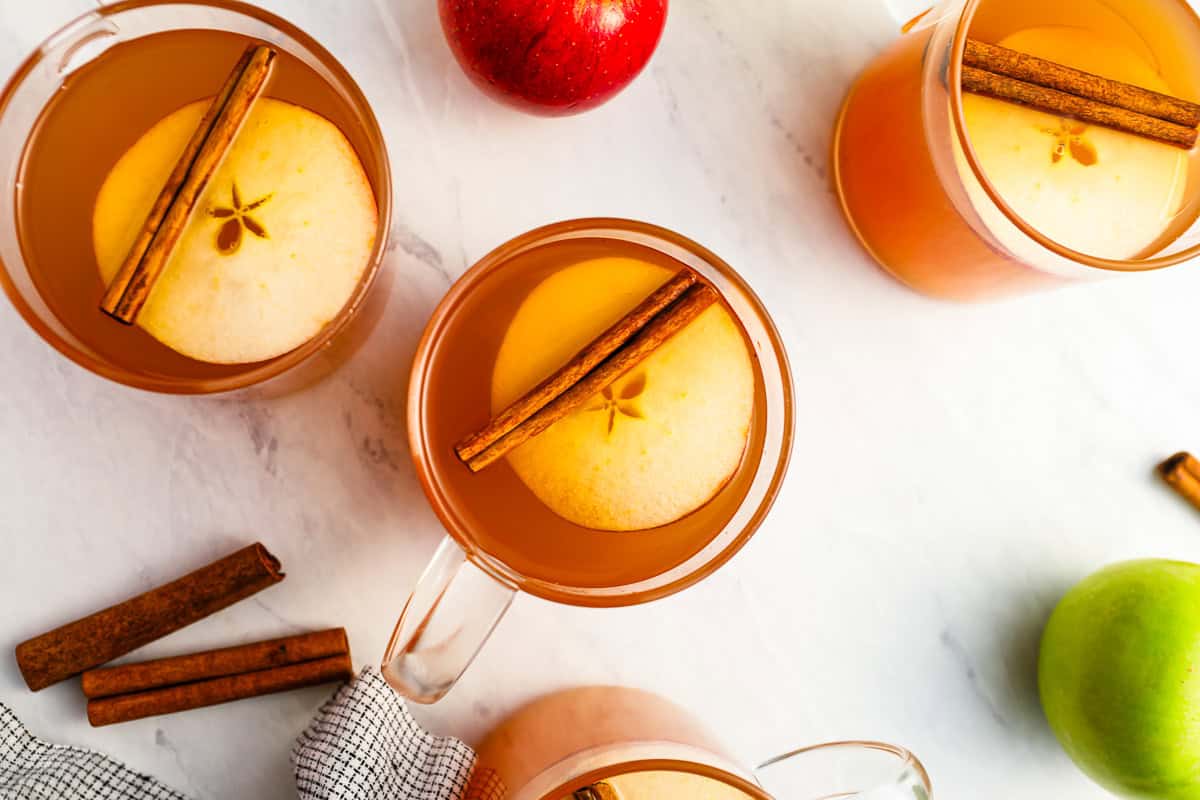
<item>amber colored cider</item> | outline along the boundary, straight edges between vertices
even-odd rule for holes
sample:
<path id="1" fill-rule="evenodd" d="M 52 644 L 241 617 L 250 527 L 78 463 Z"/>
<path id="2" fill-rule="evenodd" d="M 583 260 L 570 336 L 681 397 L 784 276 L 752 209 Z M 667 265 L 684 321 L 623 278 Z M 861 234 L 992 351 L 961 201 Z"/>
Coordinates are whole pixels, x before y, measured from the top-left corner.
<path id="1" fill-rule="evenodd" d="M 618 531 L 589 529 L 555 514 L 525 485 L 506 459 L 474 474 L 456 457 L 452 446 L 465 435 L 480 428 L 490 417 L 493 370 L 502 341 L 521 303 L 546 278 L 567 267 L 594 259 L 617 257 L 639 259 L 675 272 L 683 266 L 660 252 L 635 243 L 606 239 L 583 238 L 543 244 L 518 255 L 481 279 L 450 313 L 436 351 L 430 355 L 423 414 L 424 437 L 430 444 L 432 470 L 450 504 L 475 539 L 472 543 L 527 577 L 556 584 L 580 588 L 625 586 L 659 575 L 696 554 L 721 531 L 745 497 L 761 457 L 765 435 L 763 413 L 765 395 L 758 363 L 754 361 L 754 407 L 746 447 L 739 466 L 709 501 L 675 522 L 648 530 Z M 704 431 L 685 431 L 684 435 L 705 436 Z"/>
<path id="2" fill-rule="evenodd" d="M 263 364 L 215 365 L 190 359 L 165 347 L 139 328 L 121 326 L 97 310 L 103 289 L 94 253 L 91 225 L 96 196 L 108 172 L 123 153 L 160 119 L 188 103 L 211 96 L 220 87 L 250 40 L 235 34 L 211 30 L 181 30 L 153 34 L 114 45 L 95 60 L 68 76 L 54 100 L 45 108 L 24 149 L 18 191 L 18 226 L 22 253 L 42 297 L 65 326 L 104 357 L 132 373 L 198 381 L 235 376 Z M 266 95 L 307 107 L 335 123 L 353 145 L 378 197 L 383 166 L 348 101 L 313 69 L 285 51 L 279 53 Z"/>
<path id="3" fill-rule="evenodd" d="M 490 732 L 478 748 L 478 761 L 464 800 L 505 800 L 533 798 L 549 800 L 571 800 L 574 793 L 590 785 L 599 797 L 626 800 L 752 800 L 766 796 L 738 772 L 708 732 L 680 708 L 648 692 L 618 687 L 585 687 L 549 694 L 519 709 Z"/>
<path id="4" fill-rule="evenodd" d="M 1015 228 L 977 182 L 952 130 L 949 102 L 923 104 L 923 93 L 946 91 L 929 86 L 924 64 L 934 27 L 929 19 L 917 19 L 910 30 L 865 69 L 848 96 L 835 135 L 835 168 L 842 205 L 859 239 L 882 266 L 910 287 L 931 295 L 956 299 L 984 298 L 1049 285 L 1087 273 L 1082 263 L 1068 273 L 1038 267 L 1039 258 L 1050 252 Z M 963 104 L 967 134 L 990 181 L 1022 220 L 1056 243 L 1103 260 L 1149 258 L 1172 244 L 1196 220 L 1200 191 L 1200 159 L 1165 145 L 1094 127 L 1090 128 L 1021 107 L 967 95 Z M 981 0 L 967 35 L 1192 100 L 1200 100 L 1200 19 L 1180 0 Z M 1137 215 L 1121 214 L 1121 206 L 1138 208 Z M 957 177 L 962 183 L 955 193 L 946 188 Z M 942 113 L 947 119 L 931 121 L 927 115 Z M 997 136 L 997 119 L 1009 126 Z M 929 136 L 940 125 L 948 135 Z M 945 64 L 935 73 L 944 81 Z"/>

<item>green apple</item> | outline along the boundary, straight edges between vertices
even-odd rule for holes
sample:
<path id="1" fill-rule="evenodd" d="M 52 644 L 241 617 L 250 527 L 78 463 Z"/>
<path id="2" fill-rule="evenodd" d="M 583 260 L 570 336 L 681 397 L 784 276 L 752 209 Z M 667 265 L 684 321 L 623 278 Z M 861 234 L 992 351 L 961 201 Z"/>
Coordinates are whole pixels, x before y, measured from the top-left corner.
<path id="1" fill-rule="evenodd" d="M 1192 800 L 1200 797 L 1200 565 L 1157 559 L 1119 563 L 1097 572 L 1071 589 L 1054 612 L 1043 635 L 1039 665 L 1039 685 L 1044 710 L 1053 730 L 1072 759 L 1094 780 L 1120 796 L 1150 800 Z"/>
<path id="2" fill-rule="evenodd" d="M 555 513 L 581 526 L 597 530 L 634 531 L 657 527 L 681 518 L 708 502 L 737 470 L 746 447 L 754 409 L 755 374 L 750 352 L 739 324 L 721 304 L 711 306 L 636 367 L 577 410 L 507 455 L 509 464 L 533 493 Z M 670 278 L 671 270 L 634 258 L 608 257 L 573 264 L 549 276 L 526 297 L 508 327 L 493 369 L 492 410 L 500 411 L 562 365 L 587 344 Z"/>
<path id="3" fill-rule="evenodd" d="M 378 216 L 373 191 L 354 148 L 335 124 L 308 109 L 273 98 L 260 98 L 210 181 L 137 321 L 139 325 L 165 345 L 191 358 L 212 363 L 248 363 L 277 357 L 308 341 L 339 313 L 356 288 L 369 263 L 377 234 Z M 93 244 L 103 282 L 109 283 L 120 267 L 176 161 L 211 101 L 189 103 L 162 119 L 135 142 L 113 167 L 99 191 L 93 214 Z"/>

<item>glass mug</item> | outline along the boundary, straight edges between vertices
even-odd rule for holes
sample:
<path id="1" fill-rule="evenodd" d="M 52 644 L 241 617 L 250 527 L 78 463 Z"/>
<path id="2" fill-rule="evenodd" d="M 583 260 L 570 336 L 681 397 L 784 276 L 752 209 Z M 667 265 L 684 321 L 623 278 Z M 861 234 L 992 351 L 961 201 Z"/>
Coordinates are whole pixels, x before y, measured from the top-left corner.
<path id="1" fill-rule="evenodd" d="M 24 321 L 55 350 L 94 374 L 137 388 L 165 393 L 194 394 L 226 392 L 254 385 L 274 393 L 287 393 L 315 381 L 341 363 L 365 338 L 383 311 L 391 278 L 382 268 L 392 207 L 391 174 L 384 139 L 367 100 L 346 70 L 315 40 L 286 21 L 259 8 L 233 0 L 132 0 L 102 6 L 75 19 L 44 41 L 19 67 L 0 94 L 0 149 L 7 154 L 0 162 L 0 284 Z M 241 365 L 201 364 L 163 350 L 153 363 L 140 364 L 132 355 L 123 358 L 119 349 L 149 340 L 143 332 L 99 329 L 113 340 L 102 342 L 97 330 L 86 331 L 60 311 L 61 297 L 51 303 L 41 289 L 22 240 L 20 210 L 22 195 L 40 191 L 36 181 L 27 180 L 26 145 L 43 121 L 43 112 L 60 91 L 113 47 L 162 33 L 200 30 L 224 32 L 269 42 L 312 72 L 277 73 L 275 87 L 284 99 L 319 98 L 318 108 L 335 119 L 355 147 L 376 197 L 378 232 L 367 268 L 341 312 L 310 340 L 290 352 L 264 362 Z M 114 161 L 132 141 L 121 142 L 115 134 L 91 137 L 81 151 L 94 162 L 100 153 Z M 182 105 L 178 93 L 151 86 L 139 114 L 166 114 Z M 197 100 L 213 92 L 225 76 L 187 73 L 179 90 Z M 69 298 L 87 292 L 87 304 L 98 303 L 102 290 L 97 270 L 94 280 L 72 281 Z M 91 187 L 80 187 L 77 201 L 88 206 L 63 212 L 81 226 L 90 226 Z M 70 261 L 85 261 L 95 269 L 91 252 L 73 254 Z M 233 59 L 244 45 L 238 42 Z"/>
<path id="2" fill-rule="evenodd" d="M 413 592 L 394 631 L 382 665 L 382 673 L 397 691 L 418 702 L 434 702 L 446 693 L 473 659 L 519 590 L 569 605 L 604 607 L 638 604 L 674 593 L 706 577 L 733 556 L 760 525 L 779 490 L 789 458 L 793 433 L 793 388 L 782 341 L 760 301 L 730 266 L 696 243 L 664 229 L 642 223 L 615 219 L 586 219 L 553 224 L 514 239 L 483 258 L 454 285 L 433 314 L 416 352 L 408 398 L 408 424 L 411 453 L 424 491 L 448 534 Z M 490 414 L 479 398 L 488 398 L 493 363 L 514 309 L 543 279 L 571 262 L 628 253 L 677 271 L 683 265 L 696 271 L 720 293 L 727 309 L 741 325 L 756 370 L 756 400 L 746 449 L 736 472 L 707 504 L 673 523 L 645 532 L 604 533 L 574 526 L 539 504 L 506 462 L 473 475 L 456 457 L 452 445 Z"/>
<path id="3" fill-rule="evenodd" d="M 618 687 L 586 687 L 558 692 L 534 701 L 501 722 L 484 740 L 464 800 L 686 800 L 695 796 L 722 800 L 819 800 L 862 797 L 872 800 L 930 800 L 930 778 L 917 758 L 902 748 L 875 742 L 841 742 L 805 748 L 774 758 L 751 772 L 737 764 L 699 723 L 684 710 L 649 692 Z"/>
<path id="4" fill-rule="evenodd" d="M 1200 20 L 1185 0 L 944 0 L 907 23 L 900 38 L 867 66 L 849 92 L 836 125 L 832 153 L 835 184 L 846 219 L 864 247 L 882 267 L 911 288 L 932 296 L 962 300 L 983 299 L 1109 275 L 1158 269 L 1189 260 L 1200 254 L 1200 157 L 1193 151 L 1186 163 L 1186 185 L 1180 205 L 1152 245 L 1131 258 L 1104 258 L 1075 250 L 1051 238 L 1014 210 L 986 173 L 968 133 L 961 83 L 964 44 L 969 36 L 992 42 L 1032 26 L 1073 26 L 1100 35 L 1133 41 L 1151 55 L 1159 73 L 1170 78 L 1172 92 L 1185 99 L 1200 100 Z"/>

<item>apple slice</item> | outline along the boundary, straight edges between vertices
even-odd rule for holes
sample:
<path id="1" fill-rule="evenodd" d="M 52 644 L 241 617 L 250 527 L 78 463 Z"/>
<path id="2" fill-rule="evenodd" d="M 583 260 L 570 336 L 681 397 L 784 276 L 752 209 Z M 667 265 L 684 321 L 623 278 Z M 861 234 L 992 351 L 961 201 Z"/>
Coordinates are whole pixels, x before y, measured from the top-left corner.
<path id="1" fill-rule="evenodd" d="M 366 270 L 377 235 L 378 217 L 374 194 L 357 154 L 342 132 L 329 120 L 300 106 L 270 98 L 260 98 L 207 188 L 138 319 L 138 324 L 163 344 L 191 358 L 212 363 L 249 363 L 278 357 L 308 341 L 341 311 Z M 93 214 L 93 244 L 103 282 L 110 282 L 126 256 L 157 195 L 211 100 L 186 105 L 158 122 L 117 161 L 99 191 Z"/>
<path id="2" fill-rule="evenodd" d="M 659 770 L 628 773 L 606 779 L 598 792 L 604 800 L 750 800 L 747 794 L 729 785 L 707 777 L 682 771 Z"/>
<path id="3" fill-rule="evenodd" d="M 1155 141 L 1098 126 L 1090 126 L 1024 106 L 974 94 L 963 93 L 963 111 L 972 146 L 990 180 L 1017 213 L 1049 238 L 1075 249 L 1108 258 L 1134 258 L 1160 239 L 1181 207 L 1190 183 L 1190 153 Z M 1132 49 L 1082 28 L 1054 25 L 1024 29 L 1001 40 L 1000 45 L 1146 88 L 1168 93 L 1172 90 L 1154 67 Z M 978 208 L 987 208 L 985 221 L 1001 230 L 1010 226 L 981 190 L 975 190 Z M 1041 259 L 1041 246 L 1029 241 L 1031 264 Z M 970 174 L 964 154 L 956 148 L 961 174 Z"/>
<path id="4" fill-rule="evenodd" d="M 751 357 L 739 325 L 723 307 L 715 304 L 634 369 L 583 406 L 509 454 L 507 460 L 527 487 L 555 513 L 581 526 L 600 530 L 631 531 L 657 527 L 681 518 L 713 498 L 738 467 L 746 445 L 753 411 L 755 378 Z M 494 366 L 491 402 L 495 414 L 552 372 L 672 276 L 670 270 L 633 258 L 602 258 L 569 266 L 546 279 L 523 301 L 506 332 Z"/>

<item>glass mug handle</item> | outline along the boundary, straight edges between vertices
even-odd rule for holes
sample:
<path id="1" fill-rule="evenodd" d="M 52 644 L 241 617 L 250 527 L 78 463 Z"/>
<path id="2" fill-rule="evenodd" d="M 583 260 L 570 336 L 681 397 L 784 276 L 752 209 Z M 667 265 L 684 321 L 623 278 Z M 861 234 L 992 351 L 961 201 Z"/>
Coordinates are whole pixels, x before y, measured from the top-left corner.
<path id="1" fill-rule="evenodd" d="M 861 798 L 865 800 L 930 800 L 932 791 L 928 774 L 919 760 L 905 749 L 884 743 L 867 741 L 848 741 L 808 747 L 779 756 L 759 766 L 755 772 L 763 788 L 773 797 L 783 800 L 812 800 L 816 798 Z"/>
<path id="2" fill-rule="evenodd" d="M 388 683 L 406 698 L 419 703 L 434 703 L 450 690 L 477 655 L 512 602 L 517 589 L 488 575 L 471 562 L 455 541 L 447 535 L 443 540 L 412 593 L 401 615 L 385 654 L 381 670 Z"/>

